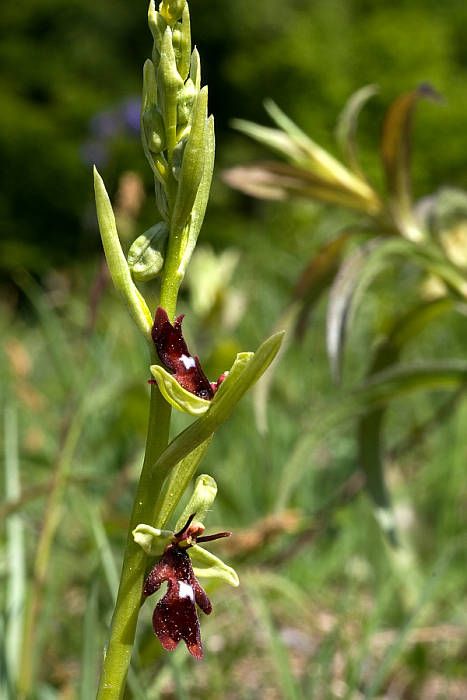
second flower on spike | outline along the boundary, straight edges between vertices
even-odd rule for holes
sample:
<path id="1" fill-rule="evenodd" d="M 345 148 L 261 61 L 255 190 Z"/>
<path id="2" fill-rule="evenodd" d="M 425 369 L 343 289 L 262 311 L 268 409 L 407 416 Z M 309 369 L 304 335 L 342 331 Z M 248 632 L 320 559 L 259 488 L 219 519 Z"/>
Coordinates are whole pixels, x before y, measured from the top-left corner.
<path id="1" fill-rule="evenodd" d="M 172 325 L 164 308 L 158 306 L 152 331 L 152 336 L 159 357 L 164 367 L 156 365 L 151 366 L 151 371 L 163 395 L 172 405 L 193 415 L 198 415 L 203 413 L 207 410 L 214 395 L 226 375 L 222 374 L 217 382 L 209 382 L 203 371 L 197 356 L 193 356 L 189 351 L 183 336 L 181 325 L 184 315 L 177 317 Z"/>

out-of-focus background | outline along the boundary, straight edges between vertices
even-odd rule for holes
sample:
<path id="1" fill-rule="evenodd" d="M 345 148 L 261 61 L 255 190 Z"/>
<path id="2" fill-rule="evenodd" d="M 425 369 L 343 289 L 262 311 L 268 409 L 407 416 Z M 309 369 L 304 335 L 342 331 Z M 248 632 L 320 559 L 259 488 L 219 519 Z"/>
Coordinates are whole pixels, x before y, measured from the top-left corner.
<path id="1" fill-rule="evenodd" d="M 144 440 L 148 390 L 145 348 L 106 278 L 94 209 L 91 168 L 96 162 L 115 205 L 124 248 L 158 219 L 149 171 L 139 142 L 139 97 L 143 62 L 152 49 L 144 1 L 35 0 L 5 4 L 1 11 L 0 74 L 0 179 L 1 397 L 6 497 L 1 515 L 6 534 L 0 557 L 5 627 L 11 620 L 11 589 L 31 582 L 35 548 L 54 472 L 67 460 L 61 517 L 43 592 L 35 698 L 90 698 L 106 634 Z M 212 546 L 239 570 L 242 588 L 210 590 L 215 612 L 201 621 L 206 658 L 198 664 L 181 648 L 167 658 L 152 634 L 149 609 L 143 613 L 128 698 L 463 698 L 467 697 L 465 622 L 465 430 L 467 407 L 461 391 L 443 414 L 444 392 L 418 394 L 391 403 L 383 448 L 397 526 L 405 544 L 395 553 L 385 542 L 359 479 L 355 425 L 346 422 L 321 436 L 297 473 L 292 457 L 298 441 L 336 396 L 325 353 L 326 295 L 314 309 L 306 335 L 292 343 L 276 369 L 268 404 L 269 431 L 262 435 L 256 428 L 251 398 L 247 398 L 217 435 L 201 467 L 218 481 L 219 494 L 207 528 L 233 529 L 235 538 Z M 376 188 L 384 186 L 378 150 L 384 112 L 394 97 L 428 80 L 444 98 L 444 103 L 420 102 L 414 120 L 413 196 L 420 199 L 444 186 L 467 190 L 467 44 L 467 5 L 464 1 L 272 0 L 191 0 L 192 37 L 201 54 L 203 82 L 209 84 L 210 110 L 216 117 L 217 154 L 212 194 L 200 240 L 180 300 L 190 346 L 213 379 L 229 366 L 237 351 L 257 348 L 289 303 L 299 275 L 322 243 L 355 219 L 344 211 L 307 200 L 257 201 L 228 188 L 219 175 L 227 167 L 271 157 L 267 150 L 230 128 L 234 116 L 270 124 L 261 102 L 269 96 L 321 145 L 336 153 L 333 135 L 338 114 L 351 93 L 367 83 L 381 87 L 362 113 L 359 128 L 360 159 Z M 347 348 L 342 382 L 349 390 L 365 376 L 369 355 L 393 318 L 429 283 L 409 267 L 400 278 L 395 268 L 368 293 Z M 410 360 L 464 358 L 467 345 L 465 314 L 452 314 L 431 326 L 405 351 Z M 2 668 L 13 663 L 6 638 L 0 643 Z M 10 567 L 16 552 L 23 553 L 26 569 Z M 429 422 L 433 406 L 441 415 Z"/>

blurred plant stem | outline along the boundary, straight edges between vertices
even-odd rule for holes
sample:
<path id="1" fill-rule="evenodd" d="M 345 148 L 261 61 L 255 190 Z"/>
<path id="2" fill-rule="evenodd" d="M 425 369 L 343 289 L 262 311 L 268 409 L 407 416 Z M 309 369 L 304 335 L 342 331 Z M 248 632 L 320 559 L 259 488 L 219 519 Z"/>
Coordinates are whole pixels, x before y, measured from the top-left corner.
<path id="1" fill-rule="evenodd" d="M 18 700 L 26 699 L 30 695 L 34 673 L 34 666 L 37 655 L 37 624 L 42 605 L 43 591 L 49 564 L 52 544 L 59 521 L 60 509 L 66 483 L 72 461 L 82 430 L 86 414 L 88 395 L 85 391 L 75 411 L 71 412 L 65 420 L 62 443 L 57 460 L 50 493 L 39 538 L 33 570 L 32 583 L 26 606 L 24 632 L 18 679 Z"/>

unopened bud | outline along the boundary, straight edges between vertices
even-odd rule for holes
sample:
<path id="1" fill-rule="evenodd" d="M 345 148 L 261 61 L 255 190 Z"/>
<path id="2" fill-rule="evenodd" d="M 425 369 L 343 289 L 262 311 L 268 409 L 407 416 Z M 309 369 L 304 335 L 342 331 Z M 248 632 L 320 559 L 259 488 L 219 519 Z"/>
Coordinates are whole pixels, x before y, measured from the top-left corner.
<path id="1" fill-rule="evenodd" d="M 155 154 L 160 153 L 165 147 L 166 143 L 164 126 L 162 117 L 158 109 L 155 105 L 153 105 L 143 112 L 142 117 L 143 126 L 149 150 Z"/>
<path id="2" fill-rule="evenodd" d="M 189 78 L 186 82 L 182 90 L 180 90 L 177 96 L 177 121 L 178 127 L 188 123 L 192 110 L 193 104 L 197 93 L 193 81 Z"/>
<path id="3" fill-rule="evenodd" d="M 168 235 L 168 225 L 164 222 L 159 222 L 141 235 L 133 242 L 128 254 L 128 262 L 132 275 L 135 280 L 144 282 L 149 281 L 157 276 L 163 268 Z"/>
<path id="4" fill-rule="evenodd" d="M 159 7 L 159 11 L 164 18 L 171 27 L 175 22 L 181 18 L 186 5 L 186 0 L 163 0 Z"/>

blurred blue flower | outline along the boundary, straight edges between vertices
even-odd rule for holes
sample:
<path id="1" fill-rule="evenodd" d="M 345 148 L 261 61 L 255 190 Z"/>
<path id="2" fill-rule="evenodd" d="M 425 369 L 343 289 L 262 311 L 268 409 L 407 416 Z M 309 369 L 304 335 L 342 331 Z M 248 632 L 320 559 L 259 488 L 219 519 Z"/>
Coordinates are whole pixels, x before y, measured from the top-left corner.
<path id="1" fill-rule="evenodd" d="M 83 143 L 80 149 L 81 160 L 87 165 L 95 164 L 100 167 L 107 162 L 109 155 L 109 147 L 111 140 L 120 135 L 127 135 L 131 137 L 138 136 L 140 129 L 140 97 L 130 97 L 118 103 L 112 108 L 96 113 L 89 121 L 89 128 L 90 138 Z"/>

